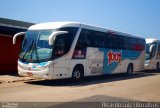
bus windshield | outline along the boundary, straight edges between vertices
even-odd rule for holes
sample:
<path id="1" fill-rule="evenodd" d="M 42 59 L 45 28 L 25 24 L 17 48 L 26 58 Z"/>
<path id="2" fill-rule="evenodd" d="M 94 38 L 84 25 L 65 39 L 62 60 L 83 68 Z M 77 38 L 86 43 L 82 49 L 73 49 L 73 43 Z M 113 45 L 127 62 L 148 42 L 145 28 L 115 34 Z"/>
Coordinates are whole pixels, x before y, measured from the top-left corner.
<path id="1" fill-rule="evenodd" d="M 20 58 L 23 60 L 28 61 L 40 61 L 50 59 L 52 54 L 53 47 L 49 45 L 48 41 L 49 37 L 55 30 L 40 30 L 38 31 L 27 31 L 26 35 L 23 42 L 22 47 L 20 54 Z"/>

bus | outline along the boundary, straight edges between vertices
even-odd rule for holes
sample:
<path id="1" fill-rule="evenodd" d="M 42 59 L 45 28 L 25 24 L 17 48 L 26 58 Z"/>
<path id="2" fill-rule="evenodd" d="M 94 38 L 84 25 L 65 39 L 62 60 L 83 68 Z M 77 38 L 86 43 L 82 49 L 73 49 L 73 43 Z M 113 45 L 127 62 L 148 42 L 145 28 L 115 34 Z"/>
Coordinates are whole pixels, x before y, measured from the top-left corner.
<path id="1" fill-rule="evenodd" d="M 107 74 L 124 73 L 131 74 L 135 71 L 140 71 L 143 69 L 145 60 L 145 39 L 141 37 L 129 35 L 129 34 L 119 32 L 103 28 L 77 22 L 51 22 L 47 23 L 43 23 L 34 25 L 28 28 L 27 32 L 21 32 L 14 35 L 13 40 L 14 45 L 18 36 L 24 36 L 24 38 L 19 56 L 18 63 L 18 72 L 20 76 L 29 76 L 42 78 L 47 79 L 55 79 L 72 78 L 75 80 L 79 80 L 86 76 L 91 76 Z"/>
<path id="2" fill-rule="evenodd" d="M 156 39 L 146 39 L 146 53 L 145 68 L 147 70 L 154 69 L 158 71 L 160 70 L 160 40 Z"/>

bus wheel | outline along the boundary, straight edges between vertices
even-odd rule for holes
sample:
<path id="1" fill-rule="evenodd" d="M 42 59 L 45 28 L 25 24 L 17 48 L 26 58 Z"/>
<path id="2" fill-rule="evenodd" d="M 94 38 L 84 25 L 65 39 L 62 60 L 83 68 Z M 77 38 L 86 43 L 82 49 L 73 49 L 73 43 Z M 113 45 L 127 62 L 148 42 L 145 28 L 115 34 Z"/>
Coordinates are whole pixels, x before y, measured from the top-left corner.
<path id="1" fill-rule="evenodd" d="M 160 70 L 159 61 L 156 66 L 156 71 L 159 71 Z"/>
<path id="2" fill-rule="evenodd" d="M 80 81 L 83 77 L 83 69 L 82 68 L 77 66 L 77 67 L 74 68 L 72 75 L 72 79 L 75 81 Z"/>
<path id="3" fill-rule="evenodd" d="M 131 64 L 129 64 L 127 68 L 127 75 L 131 75 L 133 72 L 133 65 Z"/>

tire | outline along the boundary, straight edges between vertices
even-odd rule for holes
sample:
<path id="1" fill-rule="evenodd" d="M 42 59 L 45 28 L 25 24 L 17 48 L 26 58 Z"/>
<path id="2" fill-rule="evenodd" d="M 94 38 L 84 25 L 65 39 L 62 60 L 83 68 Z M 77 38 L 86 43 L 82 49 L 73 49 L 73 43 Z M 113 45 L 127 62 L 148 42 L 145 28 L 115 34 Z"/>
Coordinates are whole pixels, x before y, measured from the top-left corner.
<path id="1" fill-rule="evenodd" d="M 128 75 L 132 75 L 133 71 L 133 65 L 131 64 L 129 64 L 127 68 L 127 70 L 126 74 Z"/>
<path id="2" fill-rule="evenodd" d="M 156 65 L 156 70 L 157 72 L 160 71 L 159 61 Z"/>
<path id="3" fill-rule="evenodd" d="M 82 80 L 83 76 L 83 69 L 79 67 L 75 67 L 72 73 L 72 78 L 74 81 L 78 81 Z"/>

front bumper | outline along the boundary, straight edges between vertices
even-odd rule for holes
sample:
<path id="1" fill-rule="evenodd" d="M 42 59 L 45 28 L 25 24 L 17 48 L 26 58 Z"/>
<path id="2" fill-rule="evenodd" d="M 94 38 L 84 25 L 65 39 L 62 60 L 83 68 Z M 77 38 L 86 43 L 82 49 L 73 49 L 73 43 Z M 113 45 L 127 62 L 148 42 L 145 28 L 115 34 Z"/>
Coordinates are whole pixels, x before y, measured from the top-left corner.
<path id="1" fill-rule="evenodd" d="M 21 68 L 18 66 L 18 74 L 21 76 L 26 76 L 38 78 L 48 79 L 52 79 L 52 77 L 51 73 L 50 73 L 48 68 L 43 70 L 37 71 L 25 70 Z"/>

